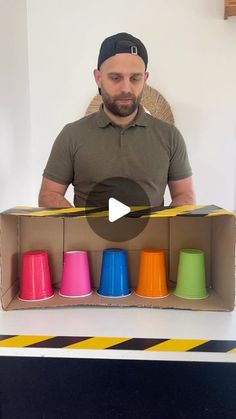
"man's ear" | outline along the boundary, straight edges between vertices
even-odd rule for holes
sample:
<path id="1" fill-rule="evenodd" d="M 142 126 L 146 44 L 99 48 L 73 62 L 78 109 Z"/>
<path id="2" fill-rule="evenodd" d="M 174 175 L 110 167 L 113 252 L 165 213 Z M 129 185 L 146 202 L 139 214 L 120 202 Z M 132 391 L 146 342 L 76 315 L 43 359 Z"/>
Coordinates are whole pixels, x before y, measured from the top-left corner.
<path id="1" fill-rule="evenodd" d="M 95 80 L 98 87 L 100 88 L 101 84 L 101 74 L 99 70 L 97 69 L 95 69 L 93 73 L 94 75 Z"/>
<path id="2" fill-rule="evenodd" d="M 149 76 L 149 72 L 145 72 L 144 79 L 145 83 L 146 82 Z"/>

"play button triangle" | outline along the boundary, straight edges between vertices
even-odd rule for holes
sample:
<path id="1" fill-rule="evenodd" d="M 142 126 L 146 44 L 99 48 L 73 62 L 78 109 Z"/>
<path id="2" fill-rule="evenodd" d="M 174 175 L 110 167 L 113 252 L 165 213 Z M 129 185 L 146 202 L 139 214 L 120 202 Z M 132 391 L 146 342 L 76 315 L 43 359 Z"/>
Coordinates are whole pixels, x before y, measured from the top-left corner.
<path id="1" fill-rule="evenodd" d="M 119 219 L 130 212 L 130 207 L 117 200 L 114 198 L 109 198 L 108 204 L 109 214 L 109 221 L 112 222 L 113 222 Z"/>

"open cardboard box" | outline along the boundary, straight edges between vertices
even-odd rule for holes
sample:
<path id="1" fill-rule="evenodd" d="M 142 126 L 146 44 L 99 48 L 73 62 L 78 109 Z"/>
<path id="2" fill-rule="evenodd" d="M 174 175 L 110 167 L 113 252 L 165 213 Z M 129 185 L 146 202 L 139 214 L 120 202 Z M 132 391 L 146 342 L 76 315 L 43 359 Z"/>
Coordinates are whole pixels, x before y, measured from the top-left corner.
<path id="1" fill-rule="evenodd" d="M 234 310 L 235 292 L 235 218 L 234 214 L 215 206 L 184 206 L 175 208 L 152 209 L 146 228 L 139 235 L 132 239 L 124 242 L 108 241 L 100 237 L 93 232 L 89 225 L 83 209 L 76 208 L 60 210 L 48 210 L 40 208 L 28 208 L 16 207 L 1 214 L 1 241 L 0 245 L 1 267 L 1 306 L 5 310 L 67 306 L 99 306 L 144 307 L 217 311 L 230 311 Z M 89 296 L 81 298 L 66 298 L 59 295 L 58 290 L 60 286 L 63 258 L 63 252 L 67 250 L 81 249 L 89 251 L 89 257 L 92 280 L 94 289 L 98 288 L 103 249 L 112 247 L 121 248 L 127 250 L 130 288 L 136 289 L 138 273 L 140 250 L 144 248 L 159 248 L 165 250 L 170 295 L 163 299 L 142 298 L 133 293 L 129 297 L 112 299 L 101 297 L 95 292 Z M 24 251 L 42 249 L 48 250 L 52 278 L 55 294 L 53 298 L 37 302 L 28 302 L 20 301 L 17 296 L 19 291 L 21 267 L 21 256 Z M 181 248 L 193 248 L 202 249 L 205 253 L 207 286 L 209 293 L 209 298 L 202 300 L 189 300 L 177 297 L 172 294 L 176 281 L 179 253 Z M 107 213 L 97 212 L 92 216 L 96 217 L 95 222 L 100 223 L 107 219 Z M 124 217 L 125 228 L 132 228 L 133 223 L 137 222 L 137 218 Z"/>

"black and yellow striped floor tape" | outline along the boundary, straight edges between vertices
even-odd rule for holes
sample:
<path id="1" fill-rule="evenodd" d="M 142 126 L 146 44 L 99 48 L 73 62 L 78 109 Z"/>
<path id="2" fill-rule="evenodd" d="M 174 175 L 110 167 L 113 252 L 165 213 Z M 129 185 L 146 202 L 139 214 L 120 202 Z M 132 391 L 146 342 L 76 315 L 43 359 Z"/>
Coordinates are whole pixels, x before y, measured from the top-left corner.
<path id="1" fill-rule="evenodd" d="M 169 339 L 147 338 L 97 337 L 63 336 L 10 335 L 0 335 L 0 347 L 8 348 L 50 348 L 73 349 L 98 350 L 103 350 L 107 349 L 112 350 L 154 351 L 171 352 L 195 352 L 228 353 L 236 354 L 236 340 L 215 340 L 193 339 Z"/>

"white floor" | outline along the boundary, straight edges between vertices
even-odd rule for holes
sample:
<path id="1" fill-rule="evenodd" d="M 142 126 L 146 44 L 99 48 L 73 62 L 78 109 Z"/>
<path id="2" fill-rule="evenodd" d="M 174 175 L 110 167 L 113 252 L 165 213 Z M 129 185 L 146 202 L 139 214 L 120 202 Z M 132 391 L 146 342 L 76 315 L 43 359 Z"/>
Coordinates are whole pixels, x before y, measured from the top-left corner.
<path id="1" fill-rule="evenodd" d="M 67 336 L 110 337 L 137 338 L 186 339 L 227 340 L 236 341 L 236 309 L 232 312 L 204 312 L 184 310 L 168 310 L 137 308 L 118 308 L 75 307 L 69 308 L 30 310 L 0 311 L 0 335 L 8 335 Z M 115 350 L 104 349 L 100 350 L 41 348 L 22 348 L 0 347 L 0 355 L 62 357 L 91 358 L 141 359 L 152 360 L 174 360 L 224 362 L 236 362 L 236 353 L 183 352 L 167 351 L 169 352 L 129 350 Z"/>

